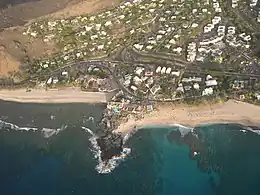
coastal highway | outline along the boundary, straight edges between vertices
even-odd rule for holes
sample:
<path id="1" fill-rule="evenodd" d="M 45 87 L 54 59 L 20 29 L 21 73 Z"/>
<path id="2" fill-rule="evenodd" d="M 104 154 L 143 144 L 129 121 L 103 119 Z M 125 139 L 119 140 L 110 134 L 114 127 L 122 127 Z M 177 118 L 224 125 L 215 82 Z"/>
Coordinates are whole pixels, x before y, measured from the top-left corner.
<path id="1" fill-rule="evenodd" d="M 109 93 L 95 92 L 85 92 L 78 90 L 80 89 L 48 90 L 49 91 L 43 90 L 36 90 L 36 89 L 29 92 L 28 91 L 27 93 L 25 89 L 20 89 L 16 90 L 0 90 L 0 98 L 1 100 L 10 101 L 20 102 L 31 103 L 105 103 L 109 101 L 111 96 L 111 94 Z"/>

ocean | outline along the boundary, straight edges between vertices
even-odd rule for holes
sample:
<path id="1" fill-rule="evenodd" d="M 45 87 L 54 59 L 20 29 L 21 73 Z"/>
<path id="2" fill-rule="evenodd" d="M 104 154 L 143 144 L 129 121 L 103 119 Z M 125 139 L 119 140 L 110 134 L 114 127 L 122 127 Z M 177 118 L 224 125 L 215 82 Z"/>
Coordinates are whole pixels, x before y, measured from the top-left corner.
<path id="1" fill-rule="evenodd" d="M 93 138 L 97 131 L 96 124 L 100 119 L 105 105 L 97 104 L 25 104 L 5 102 L 0 102 L 0 114 L 1 118 L 0 127 L 0 195 L 80 195 L 84 194 L 93 195 L 123 195 L 237 195 L 260 195 L 260 135 L 236 124 L 224 124 L 202 125 L 193 129 L 184 126 L 168 127 L 157 126 L 147 127 L 138 131 L 126 141 L 125 147 L 131 149 L 131 153 L 125 158 L 118 161 L 117 166 L 112 172 L 104 174 L 98 173 L 98 152 L 93 143 Z"/>

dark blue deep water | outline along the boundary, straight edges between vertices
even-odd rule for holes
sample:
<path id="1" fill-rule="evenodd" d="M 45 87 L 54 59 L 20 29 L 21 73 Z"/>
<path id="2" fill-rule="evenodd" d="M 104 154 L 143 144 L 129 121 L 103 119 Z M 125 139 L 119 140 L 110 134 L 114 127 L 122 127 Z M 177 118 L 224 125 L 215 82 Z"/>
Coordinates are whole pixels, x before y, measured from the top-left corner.
<path id="1" fill-rule="evenodd" d="M 132 150 L 132 154 L 111 173 L 103 175 L 97 173 L 95 169 L 96 162 L 90 149 L 89 134 L 79 128 L 83 124 L 95 131 L 95 125 L 87 122 L 88 116 L 94 116 L 97 121 L 100 117 L 104 105 L 71 104 L 50 105 L 36 104 L 20 104 L 0 102 L 0 114 L 2 119 L 20 126 L 37 126 L 53 128 L 57 128 L 64 124 L 70 124 L 69 128 L 49 138 L 44 138 L 40 133 L 0 130 L 0 195 L 99 195 L 203 195 L 260 195 L 260 136 L 251 132 L 241 132 L 240 126 L 234 125 L 218 125 L 204 126 L 196 128 L 201 142 L 201 154 L 192 159 L 190 157 L 191 152 L 188 145 L 170 140 L 168 136 L 171 131 L 178 131 L 178 128 L 149 128 L 141 130 L 128 140 L 128 145 Z"/>

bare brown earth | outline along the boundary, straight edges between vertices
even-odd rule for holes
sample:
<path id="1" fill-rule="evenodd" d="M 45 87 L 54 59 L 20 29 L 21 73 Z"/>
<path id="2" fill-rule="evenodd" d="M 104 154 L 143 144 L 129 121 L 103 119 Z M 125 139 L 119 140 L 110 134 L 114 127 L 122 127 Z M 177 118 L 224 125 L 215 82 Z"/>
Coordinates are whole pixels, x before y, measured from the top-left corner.
<path id="1" fill-rule="evenodd" d="M 88 1 L 83 1 L 74 5 L 69 6 L 59 11 L 49 15 L 46 17 L 62 18 L 66 18 L 81 15 L 88 13 L 94 13 L 104 9 L 113 7 L 117 5 L 122 1 L 120 0 L 86 0 Z"/>
<path id="2" fill-rule="evenodd" d="M 0 10 L 0 29 L 3 29 L 0 32 L 0 46 L 1 50 L 0 59 L 0 78 L 4 76 L 8 76 L 8 72 L 13 71 L 18 71 L 22 60 L 27 56 L 29 59 L 38 58 L 46 55 L 50 55 L 58 51 L 58 47 L 53 43 L 45 43 L 39 39 L 33 39 L 27 36 L 21 35 L 24 31 L 24 24 L 32 22 L 36 19 L 43 18 L 49 18 L 50 20 L 56 18 L 68 18 L 74 16 L 85 14 L 95 13 L 107 8 L 112 7 L 118 4 L 122 0 L 45 0 L 35 1 L 31 0 L 31 2 L 23 3 L 11 6 L 5 8 Z"/>
<path id="3" fill-rule="evenodd" d="M 10 72 L 15 72 L 19 70 L 19 68 L 20 62 L 15 59 L 7 53 L 2 49 L 0 51 L 0 77 L 8 77 L 10 74 Z"/>

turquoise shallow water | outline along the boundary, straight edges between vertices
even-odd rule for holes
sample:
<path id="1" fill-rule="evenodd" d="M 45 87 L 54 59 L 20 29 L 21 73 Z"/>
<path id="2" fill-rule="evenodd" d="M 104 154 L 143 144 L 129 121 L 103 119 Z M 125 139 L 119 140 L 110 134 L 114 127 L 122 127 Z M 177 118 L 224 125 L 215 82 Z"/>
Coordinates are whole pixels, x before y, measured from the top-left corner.
<path id="1" fill-rule="evenodd" d="M 8 121 L 21 125 L 28 125 L 32 118 L 36 118 L 41 126 L 53 125 L 58 127 L 62 124 L 69 123 L 69 128 L 47 139 L 37 132 L 0 131 L 0 195 L 47 195 L 64 195 L 81 194 L 98 195 L 104 194 L 123 195 L 167 195 L 171 194 L 178 195 L 228 195 L 232 194 L 241 195 L 247 194 L 254 195 L 260 195 L 260 136 L 249 131 L 241 133 L 241 127 L 235 124 L 202 126 L 193 130 L 199 136 L 199 142 L 196 142 L 196 147 L 201 153 L 193 159 L 189 158 L 192 153 L 185 141 L 173 141 L 169 135 L 179 130 L 178 128 L 150 127 L 139 131 L 128 140 L 127 144 L 132 150 L 131 155 L 116 168 L 112 173 L 103 175 L 97 173 L 95 167 L 97 163 L 93 156 L 89 140 L 90 135 L 79 127 L 83 124 L 90 127 L 95 132 L 94 125 L 81 120 L 92 116 L 99 117 L 103 106 L 83 105 L 76 106 L 72 105 L 34 105 L 0 104 L 0 112 Z M 56 116 L 55 121 L 48 122 L 50 114 Z M 15 106 L 21 113 L 11 111 Z M 195 142 L 189 142 L 191 147 Z"/>

